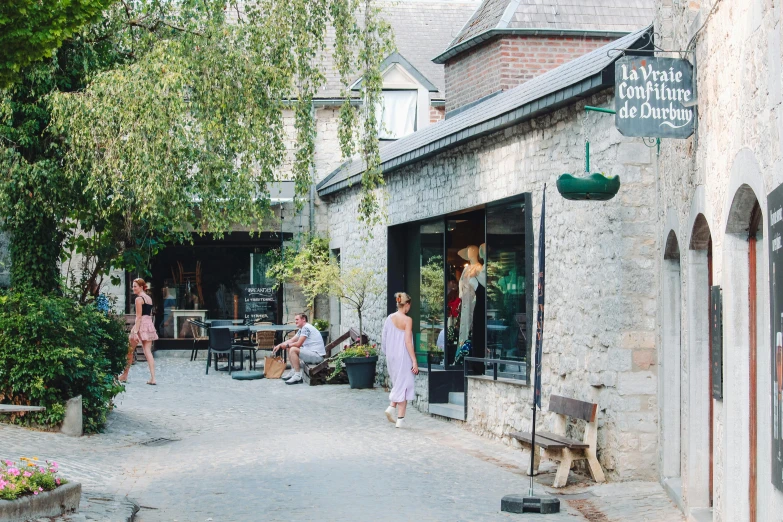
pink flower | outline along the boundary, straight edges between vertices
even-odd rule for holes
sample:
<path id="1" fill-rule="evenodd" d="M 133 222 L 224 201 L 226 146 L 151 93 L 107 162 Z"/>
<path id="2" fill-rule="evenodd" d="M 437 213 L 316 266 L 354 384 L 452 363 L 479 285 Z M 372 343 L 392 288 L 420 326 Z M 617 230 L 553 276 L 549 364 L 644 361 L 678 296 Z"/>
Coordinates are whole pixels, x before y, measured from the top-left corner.
<path id="1" fill-rule="evenodd" d="M 23 474 L 24 477 L 31 477 L 32 475 L 33 474 L 26 471 Z"/>
<path id="2" fill-rule="evenodd" d="M 44 490 L 42 489 L 44 488 L 40 487 L 37 489 L 41 492 Z"/>
<path id="3" fill-rule="evenodd" d="M 34 491 L 33 493 L 34 495 L 38 495 L 40 493 L 38 491 Z"/>
<path id="4" fill-rule="evenodd" d="M 7 473 L 10 475 L 14 476 L 18 476 L 20 473 L 19 469 L 18 469 L 14 467 L 10 467 L 7 469 Z"/>
<path id="5" fill-rule="evenodd" d="M 59 486 L 61 481 L 60 482 L 60 478 L 56 478 L 55 481 L 58 486 Z"/>
<path id="6" fill-rule="evenodd" d="M 11 466 L 13 465 L 13 461 L 7 460 L 6 459 L 5 463 L 7 466 Z"/>

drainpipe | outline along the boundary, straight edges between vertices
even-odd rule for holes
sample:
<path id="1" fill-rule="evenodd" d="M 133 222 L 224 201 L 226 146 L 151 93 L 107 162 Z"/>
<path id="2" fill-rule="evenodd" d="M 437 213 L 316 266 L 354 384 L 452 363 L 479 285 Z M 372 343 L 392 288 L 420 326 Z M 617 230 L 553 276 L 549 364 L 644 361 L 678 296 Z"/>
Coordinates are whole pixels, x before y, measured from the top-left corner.
<path id="1" fill-rule="evenodd" d="M 311 182 L 309 198 L 309 232 L 312 236 L 314 229 L 314 209 L 315 187 L 315 180 L 316 172 L 313 161 L 310 166 L 311 176 Z M 314 122 L 316 121 L 316 112 L 314 100 L 311 104 L 311 116 Z M 316 124 L 316 141 L 317 139 L 317 122 Z"/>

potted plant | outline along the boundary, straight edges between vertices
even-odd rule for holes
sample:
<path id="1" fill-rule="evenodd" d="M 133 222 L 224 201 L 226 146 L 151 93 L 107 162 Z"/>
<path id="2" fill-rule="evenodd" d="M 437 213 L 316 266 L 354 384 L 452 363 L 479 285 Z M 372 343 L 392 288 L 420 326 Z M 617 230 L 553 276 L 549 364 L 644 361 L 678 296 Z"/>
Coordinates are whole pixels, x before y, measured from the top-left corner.
<path id="1" fill-rule="evenodd" d="M 376 365 L 378 358 L 377 344 L 360 344 L 347 347 L 331 359 L 335 366 L 328 378 L 330 380 L 339 375 L 344 367 L 348 377 L 350 388 L 357 389 L 372 388 L 374 384 L 376 372 Z"/>
<path id="2" fill-rule="evenodd" d="M 324 344 L 328 344 L 327 343 L 329 332 L 329 324 L 327 320 L 321 319 L 317 319 L 313 321 L 313 326 L 318 330 L 321 335 L 323 339 Z"/>

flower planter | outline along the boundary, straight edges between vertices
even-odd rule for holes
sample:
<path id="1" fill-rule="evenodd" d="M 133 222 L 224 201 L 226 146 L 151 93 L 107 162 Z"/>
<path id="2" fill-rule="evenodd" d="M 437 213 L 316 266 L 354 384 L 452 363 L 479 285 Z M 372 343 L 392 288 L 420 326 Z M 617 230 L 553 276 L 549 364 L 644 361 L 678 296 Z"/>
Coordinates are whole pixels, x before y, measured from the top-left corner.
<path id="1" fill-rule="evenodd" d="M 372 356 L 368 357 L 349 357 L 342 360 L 347 373 L 350 387 L 352 389 L 358 389 L 373 388 L 376 371 L 377 356 Z"/>
<path id="2" fill-rule="evenodd" d="M 328 338 L 329 334 L 328 330 L 324 330 L 326 331 L 319 331 L 324 343 L 324 345 L 327 345 L 328 343 Z"/>
<path id="3" fill-rule="evenodd" d="M 559 192 L 565 199 L 574 200 L 594 200 L 603 201 L 611 199 L 618 193 L 620 186 L 620 180 L 619 176 L 606 176 L 600 173 L 594 173 L 585 177 L 576 177 L 568 173 L 564 173 L 558 179 L 556 185 Z"/>
<path id="4" fill-rule="evenodd" d="M 26 496 L 13 500 L 0 500 L 0 520 L 12 522 L 49 517 L 59 516 L 64 514 L 77 512 L 79 507 L 81 495 L 81 483 L 69 482 L 50 491 L 46 491 L 39 494 Z"/>

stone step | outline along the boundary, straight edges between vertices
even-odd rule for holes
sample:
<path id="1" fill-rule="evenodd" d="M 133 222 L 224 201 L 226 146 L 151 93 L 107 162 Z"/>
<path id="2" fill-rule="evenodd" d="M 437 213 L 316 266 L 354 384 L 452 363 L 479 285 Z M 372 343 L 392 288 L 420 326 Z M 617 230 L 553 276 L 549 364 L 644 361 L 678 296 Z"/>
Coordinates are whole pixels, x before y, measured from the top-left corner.
<path id="1" fill-rule="evenodd" d="M 464 407 L 465 406 L 447 403 L 429 403 L 429 413 L 463 421 L 465 420 L 464 411 Z"/>
<path id="2" fill-rule="evenodd" d="M 465 402 L 464 401 L 464 392 L 449 392 L 449 403 L 461 406 L 464 406 Z"/>

